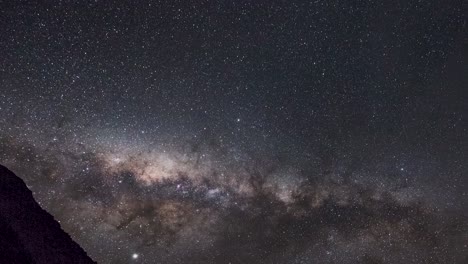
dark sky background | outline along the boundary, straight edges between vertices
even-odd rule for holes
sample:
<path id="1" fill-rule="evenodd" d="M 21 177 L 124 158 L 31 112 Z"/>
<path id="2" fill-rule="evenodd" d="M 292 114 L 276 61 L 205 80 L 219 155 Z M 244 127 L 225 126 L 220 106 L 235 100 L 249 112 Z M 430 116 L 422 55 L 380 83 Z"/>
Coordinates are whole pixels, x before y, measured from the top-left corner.
<path id="1" fill-rule="evenodd" d="M 24 179 L 38 201 L 60 221 L 63 227 L 98 263 L 464 263 L 468 263 L 468 87 L 466 5 L 463 1 L 319 1 L 300 1 L 10 1 L 0 1 L 0 161 Z"/>

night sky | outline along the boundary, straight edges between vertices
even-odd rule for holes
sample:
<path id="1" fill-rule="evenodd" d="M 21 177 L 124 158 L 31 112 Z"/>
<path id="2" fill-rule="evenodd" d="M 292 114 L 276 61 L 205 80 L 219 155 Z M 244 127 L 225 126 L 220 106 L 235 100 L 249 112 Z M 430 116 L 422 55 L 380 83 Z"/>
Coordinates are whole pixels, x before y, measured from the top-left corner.
<path id="1" fill-rule="evenodd" d="M 466 2 L 445 0 L 423 1 L 402 0 L 390 1 L 136 1 L 0 1 L 0 162 L 25 180 L 38 202 L 60 222 L 62 226 L 98 263 L 288 263 L 468 263 L 468 43 Z"/>

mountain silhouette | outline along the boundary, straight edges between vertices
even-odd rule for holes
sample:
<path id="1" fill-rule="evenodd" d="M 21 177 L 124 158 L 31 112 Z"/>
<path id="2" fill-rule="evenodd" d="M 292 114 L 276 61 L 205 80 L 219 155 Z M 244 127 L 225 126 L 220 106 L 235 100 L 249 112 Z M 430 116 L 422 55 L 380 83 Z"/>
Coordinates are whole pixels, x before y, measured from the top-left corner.
<path id="1" fill-rule="evenodd" d="M 69 235 L 61 229 L 60 225 L 49 213 L 42 209 L 33 197 L 32 193 L 23 181 L 12 172 L 6 168 L 0 165 L 0 263 L 17 264 L 25 264 L 32 263 L 36 264 L 91 263 L 95 263 L 77 243 L 73 241 Z"/>

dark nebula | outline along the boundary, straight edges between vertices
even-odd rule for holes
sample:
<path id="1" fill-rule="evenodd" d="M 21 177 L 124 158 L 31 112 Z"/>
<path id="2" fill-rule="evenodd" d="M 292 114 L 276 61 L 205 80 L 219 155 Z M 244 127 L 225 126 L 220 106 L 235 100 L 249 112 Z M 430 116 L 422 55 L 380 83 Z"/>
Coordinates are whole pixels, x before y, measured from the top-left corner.
<path id="1" fill-rule="evenodd" d="M 468 121 L 466 6 L 460 1 L 282 1 L 220 1 L 216 2 L 150 1 L 112 3 L 105 1 L 60 1 L 39 4 L 32 1 L 0 3 L 0 162 L 22 177 L 40 204 L 58 219 L 63 227 L 98 263 L 468 263 Z"/>

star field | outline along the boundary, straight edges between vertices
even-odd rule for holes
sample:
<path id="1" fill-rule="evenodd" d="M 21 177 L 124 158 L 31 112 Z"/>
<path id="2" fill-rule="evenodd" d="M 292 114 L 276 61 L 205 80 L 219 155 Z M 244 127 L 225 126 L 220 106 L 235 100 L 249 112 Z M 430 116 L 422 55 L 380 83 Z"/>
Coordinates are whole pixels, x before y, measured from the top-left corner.
<path id="1" fill-rule="evenodd" d="M 201 1 L 197 2 L 181 1 L 54 1 L 50 3 L 11 1 L 0 6 L 0 162 L 22 177 L 40 204 L 60 222 L 63 227 L 98 263 L 465 263 L 468 259 L 468 209 L 467 198 L 468 122 L 466 8 L 461 1 Z"/>

